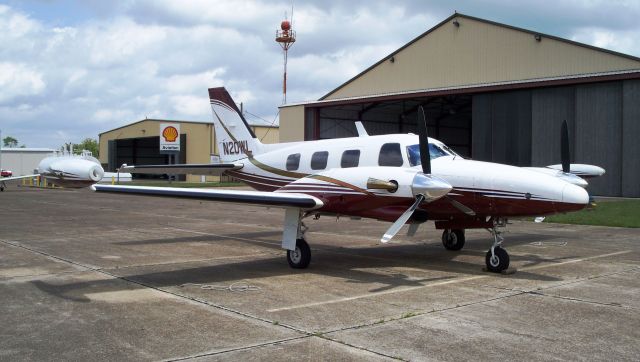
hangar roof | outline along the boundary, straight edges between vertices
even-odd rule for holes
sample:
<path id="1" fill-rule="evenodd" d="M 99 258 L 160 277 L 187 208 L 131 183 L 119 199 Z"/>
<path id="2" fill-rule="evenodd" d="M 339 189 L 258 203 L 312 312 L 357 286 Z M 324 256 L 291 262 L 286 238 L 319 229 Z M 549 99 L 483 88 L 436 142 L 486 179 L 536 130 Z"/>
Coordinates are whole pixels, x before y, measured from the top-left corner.
<path id="1" fill-rule="evenodd" d="M 591 75 L 596 76 L 618 74 L 638 76 L 640 71 L 640 58 L 541 33 L 458 13 L 455 13 L 446 19 L 319 99 L 324 101 L 373 95 L 409 93 L 427 90 L 478 86 L 518 82 L 530 82 L 542 79 L 576 79 Z"/>
<path id="2" fill-rule="evenodd" d="M 100 135 L 129 127 L 140 123 L 149 121 L 154 122 L 178 123 L 202 124 L 205 125 L 213 124 L 213 121 L 196 121 L 176 120 L 154 119 L 141 119 L 143 120 L 136 121 L 116 128 L 112 129 L 99 133 Z M 279 127 L 276 125 L 254 124 L 248 124 L 252 127 L 275 128 Z"/>

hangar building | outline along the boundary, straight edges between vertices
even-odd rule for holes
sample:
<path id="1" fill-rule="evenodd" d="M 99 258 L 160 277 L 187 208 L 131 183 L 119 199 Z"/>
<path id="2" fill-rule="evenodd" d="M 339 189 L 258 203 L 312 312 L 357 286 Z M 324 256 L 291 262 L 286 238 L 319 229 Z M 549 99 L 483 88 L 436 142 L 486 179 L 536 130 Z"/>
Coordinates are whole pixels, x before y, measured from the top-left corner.
<path id="1" fill-rule="evenodd" d="M 158 119 L 145 119 L 104 132 L 99 134 L 99 142 L 100 148 L 99 159 L 106 171 L 115 172 L 118 167 L 124 163 L 136 165 L 169 164 L 169 156 L 159 152 L 159 135 L 161 123 L 180 123 L 180 138 L 181 150 L 176 159 L 176 163 L 211 163 L 213 155 L 218 155 L 217 145 L 215 141 L 215 132 L 212 122 L 162 120 Z M 252 125 L 251 127 L 258 138 L 264 143 L 278 143 L 279 131 L 277 127 L 258 125 Z M 179 179 L 191 182 L 198 182 L 202 180 L 201 176 L 193 175 L 189 175 L 185 177 L 180 175 Z M 207 177 L 207 181 L 217 181 L 219 177 Z"/>
<path id="2" fill-rule="evenodd" d="M 426 109 L 430 136 L 441 140 L 466 157 L 521 166 L 543 166 L 560 163 L 560 123 L 566 119 L 570 129 L 572 162 L 594 164 L 606 168 L 606 176 L 591 180 L 590 192 L 596 195 L 640 197 L 640 58 L 595 47 L 569 40 L 461 14 L 457 12 L 316 101 L 281 106 L 280 114 L 281 142 L 356 136 L 354 121 L 361 120 L 370 134 L 379 134 L 416 132 L 417 109 L 421 105 Z"/>
<path id="3" fill-rule="evenodd" d="M 43 159 L 47 157 L 55 154 L 56 150 L 47 148 L 2 148 L 0 154 L 0 168 L 7 170 L 11 170 L 14 176 L 21 176 L 33 174 L 35 170 Z"/>

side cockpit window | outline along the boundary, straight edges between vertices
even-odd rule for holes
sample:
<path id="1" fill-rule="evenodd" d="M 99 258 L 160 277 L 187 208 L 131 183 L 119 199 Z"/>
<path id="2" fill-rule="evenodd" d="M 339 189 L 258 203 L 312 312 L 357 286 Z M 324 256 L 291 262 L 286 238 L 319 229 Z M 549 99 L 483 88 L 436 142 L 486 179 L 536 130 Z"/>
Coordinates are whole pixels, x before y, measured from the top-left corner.
<path id="1" fill-rule="evenodd" d="M 399 167 L 403 165 L 403 161 L 401 151 L 401 147 L 399 143 L 387 143 L 382 146 L 380 150 L 378 162 L 379 166 L 388 166 Z"/>
<path id="2" fill-rule="evenodd" d="M 292 154 L 287 157 L 286 166 L 286 170 L 291 171 L 298 170 L 300 162 L 300 153 L 295 153 L 297 154 Z"/>

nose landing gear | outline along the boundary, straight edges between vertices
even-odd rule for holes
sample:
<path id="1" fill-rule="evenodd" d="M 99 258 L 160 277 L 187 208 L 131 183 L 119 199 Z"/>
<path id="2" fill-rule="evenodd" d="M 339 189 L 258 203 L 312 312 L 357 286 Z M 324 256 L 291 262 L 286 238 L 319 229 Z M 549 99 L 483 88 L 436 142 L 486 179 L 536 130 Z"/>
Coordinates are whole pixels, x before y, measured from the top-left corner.
<path id="1" fill-rule="evenodd" d="M 507 221 L 508 220 L 499 218 L 495 222 L 493 228 L 487 229 L 492 235 L 494 240 L 489 252 L 487 251 L 485 259 L 487 270 L 497 273 L 500 273 L 508 269 L 510 261 L 507 251 L 502 248 L 501 245 L 505 238 L 501 235 L 503 231 L 498 229 L 506 227 Z"/>

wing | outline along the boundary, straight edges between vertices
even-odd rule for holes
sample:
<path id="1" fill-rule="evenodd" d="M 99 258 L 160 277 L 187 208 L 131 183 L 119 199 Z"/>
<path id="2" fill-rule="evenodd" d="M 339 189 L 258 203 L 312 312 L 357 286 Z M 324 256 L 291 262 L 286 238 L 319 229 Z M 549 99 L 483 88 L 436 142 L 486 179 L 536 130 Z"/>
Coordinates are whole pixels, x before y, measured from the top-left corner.
<path id="1" fill-rule="evenodd" d="M 132 173 L 157 174 L 182 174 L 203 175 L 218 176 L 228 170 L 236 170 L 242 168 L 242 164 L 239 163 L 235 164 L 185 164 L 163 165 L 142 165 L 138 166 L 132 165 L 124 165 L 119 168 L 119 172 Z"/>
<path id="2" fill-rule="evenodd" d="M 204 189 L 186 189 L 163 187 L 127 186 L 111 185 L 95 185 L 91 188 L 98 192 L 106 192 L 139 195 L 170 197 L 227 202 L 241 204 L 249 204 L 274 207 L 289 208 L 297 208 L 305 210 L 311 210 L 319 208 L 323 206 L 323 202 L 312 196 L 300 193 L 283 193 L 252 191 L 226 190 Z"/>
<path id="3" fill-rule="evenodd" d="M 30 174 L 32 175 L 16 176 L 8 177 L 4 177 L 0 178 L 0 182 L 4 182 L 18 180 L 22 179 L 36 177 L 41 175 L 39 174 Z"/>

